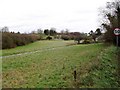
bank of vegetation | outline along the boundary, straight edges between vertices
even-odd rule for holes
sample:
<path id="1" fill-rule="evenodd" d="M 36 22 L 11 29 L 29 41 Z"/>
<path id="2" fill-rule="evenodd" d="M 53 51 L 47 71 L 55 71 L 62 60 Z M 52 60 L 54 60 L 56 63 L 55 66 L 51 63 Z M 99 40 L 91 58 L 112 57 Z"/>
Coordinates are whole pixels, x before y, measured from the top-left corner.
<path id="1" fill-rule="evenodd" d="M 88 62 L 83 64 L 78 71 L 79 71 L 78 74 L 80 78 L 78 78 L 78 81 L 73 84 L 77 87 L 84 87 L 99 88 L 116 88 L 120 87 L 120 83 L 118 82 L 120 82 L 119 75 L 119 69 L 118 65 L 119 65 L 117 60 L 117 56 L 116 52 L 117 54 L 116 48 L 115 46 L 111 46 L 102 51 L 98 57 L 92 60 L 90 60 L 92 61 L 88 63 Z"/>
<path id="2" fill-rule="evenodd" d="M 40 40 L 40 37 L 38 35 L 32 34 L 23 34 L 15 33 L 3 32 L 2 35 L 2 49 L 16 48 L 14 47 L 18 46 L 22 46 L 27 44 L 32 43 L 38 40 Z"/>

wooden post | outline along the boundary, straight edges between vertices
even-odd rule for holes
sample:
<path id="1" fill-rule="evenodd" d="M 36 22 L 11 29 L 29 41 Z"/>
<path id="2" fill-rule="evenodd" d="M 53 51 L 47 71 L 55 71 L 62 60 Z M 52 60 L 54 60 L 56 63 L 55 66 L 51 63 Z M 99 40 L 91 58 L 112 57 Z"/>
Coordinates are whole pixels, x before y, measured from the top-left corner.
<path id="1" fill-rule="evenodd" d="M 76 82 L 77 74 L 76 70 L 74 70 L 74 71 L 74 79 Z"/>

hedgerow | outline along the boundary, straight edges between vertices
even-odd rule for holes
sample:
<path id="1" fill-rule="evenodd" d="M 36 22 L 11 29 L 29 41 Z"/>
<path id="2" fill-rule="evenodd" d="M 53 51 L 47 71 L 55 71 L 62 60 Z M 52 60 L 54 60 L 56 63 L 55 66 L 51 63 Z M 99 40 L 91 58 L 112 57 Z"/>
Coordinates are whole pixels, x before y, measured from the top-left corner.
<path id="1" fill-rule="evenodd" d="M 3 32 L 2 35 L 2 49 L 6 49 L 13 48 L 17 46 L 20 46 L 28 44 L 38 40 L 40 40 L 40 36 L 36 34 L 27 34 L 13 33 L 7 32 Z"/>

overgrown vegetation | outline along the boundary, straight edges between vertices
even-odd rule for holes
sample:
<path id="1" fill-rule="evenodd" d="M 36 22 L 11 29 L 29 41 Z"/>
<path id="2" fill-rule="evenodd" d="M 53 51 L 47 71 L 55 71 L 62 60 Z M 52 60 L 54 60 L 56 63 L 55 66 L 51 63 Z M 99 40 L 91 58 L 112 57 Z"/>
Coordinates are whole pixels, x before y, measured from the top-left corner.
<path id="1" fill-rule="evenodd" d="M 36 42 L 34 41 L 40 40 L 40 39 L 39 35 L 31 34 L 26 34 L 14 33 L 6 32 L 2 32 L 2 49 L 15 48 L 13 47 L 25 45 L 31 43 Z"/>
<path id="2" fill-rule="evenodd" d="M 103 17 L 101 26 L 102 26 L 105 32 L 104 37 L 104 38 L 107 43 L 114 44 L 116 45 L 116 38 L 113 31 L 114 31 L 115 28 L 120 28 L 120 1 L 119 0 L 116 0 L 106 3 L 106 8 L 102 9 L 100 13 Z M 119 38 L 118 36 L 119 40 L 118 43 L 119 41 L 118 45 L 120 46 L 120 35 Z"/>
<path id="3" fill-rule="evenodd" d="M 120 80 L 118 76 L 119 76 L 118 69 L 118 62 L 116 56 L 117 58 L 116 53 L 116 47 L 112 46 L 110 47 L 109 47 L 103 51 L 101 53 L 97 58 L 94 59 L 96 60 L 90 60 L 92 61 L 88 63 L 88 62 L 84 64 L 81 66 L 79 71 L 79 69 L 78 68 L 79 73 L 78 74 L 80 78 L 77 79 L 79 80 L 75 83 L 76 87 L 85 87 L 100 88 L 116 88 L 120 87 L 119 80 Z M 83 66 L 83 65 L 84 65 L 84 69 Z"/>

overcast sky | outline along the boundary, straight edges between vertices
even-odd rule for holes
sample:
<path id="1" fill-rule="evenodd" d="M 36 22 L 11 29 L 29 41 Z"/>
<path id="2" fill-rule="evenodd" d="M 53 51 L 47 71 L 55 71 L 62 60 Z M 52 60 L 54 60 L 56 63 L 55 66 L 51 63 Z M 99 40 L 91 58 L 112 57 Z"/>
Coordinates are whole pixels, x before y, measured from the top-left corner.
<path id="1" fill-rule="evenodd" d="M 39 28 L 44 29 L 48 28 L 49 30 L 52 26 L 53 27 L 57 29 L 57 31 L 65 30 L 66 28 L 70 30 L 71 31 L 88 32 L 91 30 L 95 30 L 99 25 L 98 18 L 99 18 L 98 14 L 99 12 L 98 8 L 101 7 L 105 6 L 106 2 L 111 0 L 0 0 L 0 27 L 8 26 L 10 31 L 12 31 L 19 32 L 17 31 L 24 32 L 30 32 Z"/>

